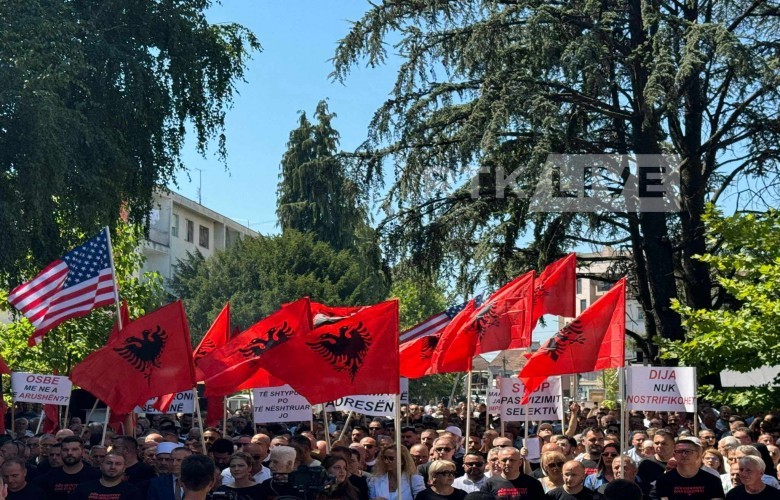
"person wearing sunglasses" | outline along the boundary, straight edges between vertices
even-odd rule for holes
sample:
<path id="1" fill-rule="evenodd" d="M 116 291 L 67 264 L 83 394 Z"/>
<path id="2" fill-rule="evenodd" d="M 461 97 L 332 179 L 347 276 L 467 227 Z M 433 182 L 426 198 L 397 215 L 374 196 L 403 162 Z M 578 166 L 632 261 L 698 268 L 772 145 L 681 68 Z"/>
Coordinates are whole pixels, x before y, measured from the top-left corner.
<path id="1" fill-rule="evenodd" d="M 443 436 L 436 439 L 433 443 L 431 450 L 431 461 L 422 465 L 418 466 L 418 472 L 423 478 L 427 478 L 429 475 L 429 468 L 432 462 L 436 460 L 449 460 L 456 464 L 456 471 L 458 475 L 462 475 L 464 471 L 454 456 L 456 449 L 454 440 L 451 437 Z"/>
<path id="2" fill-rule="evenodd" d="M 425 489 L 423 477 L 418 474 L 413 459 L 405 446 L 401 446 L 402 476 L 399 482 L 397 475 L 397 462 L 396 447 L 384 448 L 379 456 L 373 475 L 369 480 L 369 499 L 374 500 L 407 500 Z M 399 483 L 401 494 L 399 498 Z"/>
<path id="3" fill-rule="evenodd" d="M 449 460 L 436 460 L 430 464 L 428 482 L 429 488 L 418 493 L 414 498 L 416 500 L 462 500 L 466 497 L 466 492 L 453 486 L 454 479 L 457 473 L 455 463 Z"/>
<path id="4" fill-rule="evenodd" d="M 620 456 L 619 446 L 614 443 L 605 444 L 601 453 L 601 458 L 598 465 L 597 472 L 588 475 L 585 479 L 584 486 L 591 491 L 597 491 L 603 485 L 614 480 L 612 465 L 613 460 Z"/>
<path id="5" fill-rule="evenodd" d="M 542 454 L 541 461 L 541 466 L 544 476 L 539 478 L 545 493 L 555 488 L 563 486 L 563 479 L 562 470 L 563 466 L 567 461 L 563 453 L 556 451 L 547 451 Z"/>
<path id="6" fill-rule="evenodd" d="M 480 453 L 476 452 L 469 452 L 464 455 L 463 465 L 465 474 L 456 478 L 453 483 L 454 488 L 463 490 L 468 493 L 479 490 L 486 479 L 485 472 L 486 461 Z"/>

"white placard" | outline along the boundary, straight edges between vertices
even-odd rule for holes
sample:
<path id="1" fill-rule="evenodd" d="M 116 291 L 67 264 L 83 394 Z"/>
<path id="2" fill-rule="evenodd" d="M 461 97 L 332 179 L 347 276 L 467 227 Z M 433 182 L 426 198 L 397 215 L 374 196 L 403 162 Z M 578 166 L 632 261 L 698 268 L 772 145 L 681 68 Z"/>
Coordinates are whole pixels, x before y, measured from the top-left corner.
<path id="1" fill-rule="evenodd" d="M 311 406 L 307 400 L 288 385 L 281 386 L 253 389 L 253 406 L 254 420 L 255 424 L 282 422 L 308 422 L 312 417 L 312 411 Z"/>
<path id="2" fill-rule="evenodd" d="M 496 416 L 500 415 L 501 407 L 500 391 L 497 387 L 489 389 L 487 398 L 488 414 Z"/>
<path id="3" fill-rule="evenodd" d="M 696 390 L 696 384 L 695 369 L 691 367 L 665 367 L 631 366 L 626 368 L 627 410 L 634 410 L 695 412 Z"/>
<path id="4" fill-rule="evenodd" d="M 11 375 L 12 391 L 13 402 L 25 402 L 45 404 L 64 405 L 68 405 L 70 400 L 72 384 L 67 376 L 34 374 L 21 372 L 13 372 Z"/>
<path id="5" fill-rule="evenodd" d="M 362 395 L 346 396 L 337 400 L 327 403 L 326 411 L 330 412 L 337 411 L 353 411 L 361 414 L 373 416 L 384 416 L 392 418 L 395 416 L 395 401 L 396 395 L 390 394 L 378 394 L 376 395 Z M 408 378 L 401 378 L 400 383 L 402 404 L 408 404 L 409 398 L 408 389 Z"/>
<path id="6" fill-rule="evenodd" d="M 177 413 L 194 413 L 194 396 L 192 390 L 187 391 L 183 391 L 176 394 L 170 405 L 165 412 L 161 412 L 152 406 L 158 401 L 157 397 L 152 398 L 145 403 L 143 407 L 136 406 L 133 413 L 159 414 L 162 413 L 170 414 Z"/>
<path id="7" fill-rule="evenodd" d="M 506 421 L 524 421 L 527 409 L 529 420 L 546 421 L 561 420 L 563 416 L 563 402 L 560 376 L 550 376 L 530 396 L 528 405 L 521 405 L 524 389 L 524 385 L 516 375 L 509 378 L 503 378 L 499 381 L 501 412 L 501 418 Z"/>

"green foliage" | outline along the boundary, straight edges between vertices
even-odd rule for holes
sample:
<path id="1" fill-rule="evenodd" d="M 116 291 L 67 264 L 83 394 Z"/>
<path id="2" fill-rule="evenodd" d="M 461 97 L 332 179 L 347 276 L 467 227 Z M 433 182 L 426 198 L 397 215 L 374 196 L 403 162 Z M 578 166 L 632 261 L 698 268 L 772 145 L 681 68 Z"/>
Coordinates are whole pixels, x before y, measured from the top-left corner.
<path id="1" fill-rule="evenodd" d="M 448 373 L 422 377 L 418 379 L 410 380 L 409 389 L 411 401 L 423 404 L 431 402 L 439 403 L 444 397 L 449 397 L 457 380 L 463 376 L 463 373 Z M 465 392 L 461 382 L 459 387 L 460 391 L 456 392 L 456 396 Z"/>
<path id="2" fill-rule="evenodd" d="M 14 371 L 67 374 L 73 366 L 90 353 L 104 345 L 115 319 L 115 307 L 104 307 L 89 313 L 86 317 L 69 320 L 49 332 L 42 343 L 35 347 L 27 348 L 27 340 L 34 329 L 27 319 L 20 316 L 14 322 L 0 325 L 0 354 Z M 156 273 L 145 273 L 139 280 L 139 273 L 144 258 L 138 250 L 144 231 L 138 226 L 119 221 L 112 234 L 113 253 L 120 297 L 127 301 L 131 318 L 136 318 L 161 306 L 165 297 L 162 285 L 162 278 Z M 7 292 L 0 289 L 0 303 L 9 313 L 11 308 L 7 301 Z M 82 235 L 78 239 L 82 241 L 91 236 Z"/>
<path id="3" fill-rule="evenodd" d="M 226 302 L 230 300 L 234 326 L 244 329 L 279 308 L 281 304 L 306 296 L 313 300 L 333 305 L 374 304 L 386 298 L 389 291 L 384 276 L 376 267 L 368 267 L 349 250 L 337 251 L 326 243 L 317 241 L 311 233 L 304 234 L 289 229 L 281 235 L 246 238 L 232 247 L 205 260 L 200 255 L 191 255 L 177 266 L 172 285 L 175 294 L 184 300 L 190 321 L 193 344 L 197 343 Z"/>
<path id="4" fill-rule="evenodd" d="M 339 133 L 330 125 L 336 113 L 329 113 L 326 101 L 319 101 L 315 112 L 316 124 L 311 124 L 304 111 L 300 113 L 299 126 L 290 133 L 288 149 L 283 156 L 278 191 L 277 212 L 282 230 L 293 229 L 303 233 L 312 232 L 318 240 L 326 242 L 337 249 L 353 248 L 357 243 L 357 231 L 367 225 L 367 212 L 360 202 L 357 185 L 347 177 L 344 165 L 338 155 Z"/>
<path id="5" fill-rule="evenodd" d="M 512 277 L 512 270 L 546 264 L 570 247 L 611 245 L 631 256 L 619 265 L 632 271 L 636 295 L 645 310 L 648 337 L 680 338 L 680 317 L 667 307 L 673 297 L 698 308 L 712 307 L 708 264 L 692 257 L 706 251 L 701 222 L 705 201 L 718 201 L 722 195 L 757 177 L 774 184 L 778 176 L 780 131 L 775 113 L 780 103 L 780 69 L 776 55 L 764 49 L 774 44 L 780 25 L 774 4 L 719 0 L 688 2 L 489 0 L 406 2 L 376 1 L 340 42 L 334 58 L 334 79 L 345 80 L 353 67 L 366 61 L 370 67 L 384 63 L 391 44 L 402 59 L 391 94 L 372 119 L 366 143 L 351 157 L 365 184 L 385 192 L 386 219 L 380 224 L 387 258 L 409 262 L 430 275 L 439 273 L 467 296 L 480 282 L 498 286 Z M 679 155 L 681 210 L 678 214 L 621 212 L 533 213 L 528 195 L 545 176 L 542 167 L 549 153 L 590 154 L 673 154 Z M 594 168 L 588 181 L 617 190 L 621 181 L 602 179 Z M 636 164 L 627 164 L 625 173 L 638 174 Z M 745 191 L 746 202 L 763 202 Z M 763 188 L 760 196 L 772 196 L 777 191 Z"/>
<path id="6" fill-rule="evenodd" d="M 411 275 L 394 279 L 389 296 L 398 297 L 400 305 L 400 323 L 402 331 L 415 326 L 427 318 L 444 310 L 449 306 L 447 297 L 442 287 L 436 284 L 432 285 L 419 277 Z"/>
<path id="7" fill-rule="evenodd" d="M 677 302 L 673 306 L 682 316 L 686 332 L 685 341 L 664 343 L 664 357 L 677 360 L 683 366 L 696 366 L 700 377 L 719 374 L 722 370 L 748 371 L 759 367 L 780 365 L 780 268 L 780 212 L 773 210 L 762 213 L 751 213 L 727 217 L 710 207 L 706 217 L 708 242 L 714 251 L 697 257 L 711 265 L 719 287 L 719 297 L 725 306 L 718 310 L 695 309 Z M 704 387 L 702 393 L 714 401 L 751 409 L 775 407 L 780 403 L 780 391 L 766 387 L 752 388 L 748 391 L 716 389 L 712 387 Z"/>
<path id="8" fill-rule="evenodd" d="M 0 150 L 0 283 L 11 284 L 66 252 L 80 241 L 70 228 L 91 234 L 115 219 L 124 203 L 133 222 L 143 223 L 152 206 L 152 190 L 168 185 L 183 168 L 180 155 L 187 129 L 192 128 L 198 150 L 204 155 L 210 142 L 217 139 L 219 159 L 225 160 L 224 109 L 231 105 L 235 82 L 243 78 L 248 51 L 260 49 L 254 34 L 236 24 L 210 25 L 203 16 L 211 0 L 112 1 L 6 0 L 0 6 Z"/>

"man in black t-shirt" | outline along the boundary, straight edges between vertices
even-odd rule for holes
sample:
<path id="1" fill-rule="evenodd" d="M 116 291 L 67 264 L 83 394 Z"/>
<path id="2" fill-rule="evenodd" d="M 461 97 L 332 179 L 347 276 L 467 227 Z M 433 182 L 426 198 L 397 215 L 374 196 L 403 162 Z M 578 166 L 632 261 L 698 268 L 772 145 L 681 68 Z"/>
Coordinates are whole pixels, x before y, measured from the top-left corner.
<path id="1" fill-rule="evenodd" d="M 156 477 L 156 473 L 154 469 L 145 463 L 138 461 L 137 448 L 137 440 L 129 436 L 120 436 L 113 439 L 112 452 L 120 454 L 125 458 L 124 464 L 125 476 L 128 482 L 135 485 L 147 482 Z"/>
<path id="2" fill-rule="evenodd" d="M 7 459 L 2 466 L 2 476 L 4 481 L 8 486 L 8 499 L 17 500 L 38 500 L 44 498 L 45 494 L 42 489 L 27 482 L 26 475 L 27 471 L 25 462 L 21 459 L 17 457 Z"/>
<path id="3" fill-rule="evenodd" d="M 638 464 L 637 476 L 639 479 L 638 483 L 642 489 L 644 494 L 648 494 L 653 483 L 666 472 L 666 467 L 669 460 L 673 457 L 675 446 L 674 436 L 670 433 L 662 429 L 655 432 L 653 437 L 654 451 L 654 456 L 643 460 Z"/>
<path id="4" fill-rule="evenodd" d="M 123 456 L 115 452 L 110 452 L 106 456 L 100 467 L 101 476 L 100 479 L 86 482 L 79 485 L 70 495 L 69 500 L 100 500 L 104 499 L 119 500 L 142 500 L 143 496 L 138 488 L 126 482 L 123 482 L 125 471 L 125 462 Z"/>
<path id="5" fill-rule="evenodd" d="M 751 456 L 745 456 L 738 459 L 740 485 L 733 488 L 726 496 L 726 500 L 776 500 L 780 499 L 780 491 L 763 483 L 762 479 L 765 469 L 765 463 L 759 457 Z"/>
<path id="6" fill-rule="evenodd" d="M 592 492 L 584 487 L 585 473 L 585 469 L 581 462 L 574 461 L 568 461 L 563 466 L 562 473 L 564 482 L 563 486 L 554 488 L 546 493 L 547 497 L 559 500 L 592 500 L 593 496 Z"/>
<path id="7" fill-rule="evenodd" d="M 677 462 L 677 468 L 658 477 L 650 495 L 651 499 L 666 500 L 708 500 L 725 498 L 720 478 L 710 473 L 700 469 L 701 465 L 701 446 L 690 438 L 678 440 L 673 449 L 673 455 Z"/>
<path id="8" fill-rule="evenodd" d="M 83 442 L 78 436 L 66 436 L 61 443 L 61 450 L 63 466 L 59 468 L 54 468 L 36 479 L 34 483 L 45 491 L 47 500 L 66 500 L 70 494 L 81 483 L 100 478 L 100 473 L 91 467 L 85 465 L 83 461 Z"/>
<path id="9" fill-rule="evenodd" d="M 521 472 L 523 467 L 523 458 L 519 449 L 512 447 L 505 447 L 499 451 L 499 462 L 502 468 L 501 475 L 490 476 L 479 490 L 495 495 L 496 500 L 534 500 L 544 498 L 544 491 L 539 481 Z"/>

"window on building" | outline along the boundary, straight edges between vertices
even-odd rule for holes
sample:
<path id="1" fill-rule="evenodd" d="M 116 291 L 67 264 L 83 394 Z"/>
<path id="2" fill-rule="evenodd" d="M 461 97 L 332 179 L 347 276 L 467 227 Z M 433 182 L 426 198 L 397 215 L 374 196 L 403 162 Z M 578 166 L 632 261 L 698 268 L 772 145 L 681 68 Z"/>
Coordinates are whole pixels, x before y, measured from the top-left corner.
<path id="1" fill-rule="evenodd" d="M 176 237 L 178 237 L 179 233 L 179 218 L 178 214 L 172 214 L 171 236 Z"/>
<path id="2" fill-rule="evenodd" d="M 610 290 L 614 284 L 613 282 L 605 281 L 598 281 L 597 284 L 596 289 L 598 293 L 606 292 Z"/>
<path id="3" fill-rule="evenodd" d="M 582 292 L 582 279 L 580 278 L 576 280 L 576 292 L 577 294 L 581 294 Z"/>
<path id="4" fill-rule="evenodd" d="M 194 241 L 194 222 L 190 220 L 186 220 L 186 231 L 187 229 L 186 237 L 186 241 L 189 242 L 193 243 Z"/>
<path id="5" fill-rule="evenodd" d="M 199 227 L 199 246 L 208 249 L 209 247 L 209 228 L 201 225 Z"/>
<path id="6" fill-rule="evenodd" d="M 588 307 L 587 303 L 587 299 L 581 299 L 580 302 L 580 313 L 582 313 Z"/>

